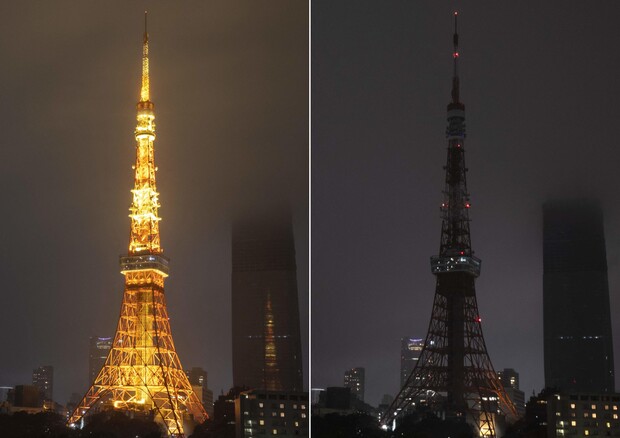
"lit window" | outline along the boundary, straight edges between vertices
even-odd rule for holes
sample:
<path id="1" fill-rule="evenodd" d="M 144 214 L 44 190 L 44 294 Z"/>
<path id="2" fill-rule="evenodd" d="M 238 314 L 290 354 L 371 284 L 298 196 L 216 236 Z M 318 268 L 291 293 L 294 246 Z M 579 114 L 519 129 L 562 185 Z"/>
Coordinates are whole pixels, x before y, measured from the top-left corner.
<path id="1" fill-rule="evenodd" d="M 297 409 L 298 405 L 297 404 L 293 404 L 293 409 Z"/>
<path id="2" fill-rule="evenodd" d="M 613 419 L 617 420 L 618 418 L 618 414 L 613 414 Z"/>
<path id="3" fill-rule="evenodd" d="M 277 429 L 273 429 L 272 432 L 273 435 L 277 435 L 278 431 L 277 433 Z"/>
<path id="4" fill-rule="evenodd" d="M 587 430 L 585 430 L 584 433 L 585 436 L 589 436 L 589 431 Z"/>
<path id="5" fill-rule="evenodd" d="M 263 402 L 259 402 L 259 408 L 263 408 L 264 406 Z"/>
<path id="6" fill-rule="evenodd" d="M 284 404 L 280 404 L 279 407 L 280 405 L 280 409 L 284 409 Z"/>
<path id="7" fill-rule="evenodd" d="M 592 410 L 596 410 L 597 408 L 595 404 L 592 404 L 591 407 Z"/>
<path id="8" fill-rule="evenodd" d="M 618 410 L 618 406 L 617 405 L 613 405 L 613 410 L 616 411 Z"/>
<path id="9" fill-rule="evenodd" d="M 586 412 L 583 414 L 584 418 L 588 418 L 589 417 L 589 413 Z"/>
<path id="10" fill-rule="evenodd" d="M 575 409 L 575 404 L 573 403 L 571 403 L 570 407 L 571 409 Z"/>
<path id="11" fill-rule="evenodd" d="M 306 406 L 305 405 L 301 405 L 301 409 L 304 410 L 306 409 Z"/>
<path id="12" fill-rule="evenodd" d="M 294 422 L 295 427 L 299 427 L 299 422 L 297 421 Z"/>
<path id="13" fill-rule="evenodd" d="M 606 422 L 606 426 L 607 428 L 611 428 L 611 423 L 610 422 Z"/>
<path id="14" fill-rule="evenodd" d="M 597 414 L 596 413 L 592 413 L 592 418 L 595 419 L 597 418 Z"/>
<path id="15" fill-rule="evenodd" d="M 306 414 L 304 413 L 302 413 L 301 416 L 301 418 L 306 418 Z"/>
<path id="16" fill-rule="evenodd" d="M 261 425 L 261 426 L 265 424 L 264 420 L 262 419 L 260 420 L 259 421 L 259 425 Z"/>
<path id="17" fill-rule="evenodd" d="M 609 410 L 609 405 L 605 405 L 604 408 L 605 410 Z"/>
<path id="18" fill-rule="evenodd" d="M 277 413 L 276 412 L 272 412 L 272 417 L 278 416 L 277 415 Z"/>
<path id="19" fill-rule="evenodd" d="M 281 412 L 280 415 L 280 417 L 283 417 L 281 418 L 285 417 L 285 413 L 283 412 Z"/>
<path id="20" fill-rule="evenodd" d="M 576 421 L 572 420 L 574 421 L 571 421 L 571 426 L 575 427 L 576 425 Z"/>

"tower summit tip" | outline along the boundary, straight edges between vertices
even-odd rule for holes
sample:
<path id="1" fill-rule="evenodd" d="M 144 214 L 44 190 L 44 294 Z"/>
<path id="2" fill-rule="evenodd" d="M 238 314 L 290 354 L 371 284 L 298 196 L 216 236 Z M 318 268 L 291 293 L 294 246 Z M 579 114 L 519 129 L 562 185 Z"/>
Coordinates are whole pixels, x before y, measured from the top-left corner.
<path id="1" fill-rule="evenodd" d="M 458 72 L 458 60 L 459 56 L 458 47 L 458 30 L 457 26 L 458 22 L 458 12 L 454 11 L 454 16 L 453 53 L 453 76 L 451 96 L 452 96 L 452 101 L 450 104 L 448 109 L 455 108 L 464 109 L 463 105 L 460 101 L 460 92 Z"/>
<path id="2" fill-rule="evenodd" d="M 148 47 L 147 19 L 147 11 L 145 11 L 144 18 L 144 31 L 143 48 L 142 71 L 142 80 L 140 98 L 140 102 L 149 102 L 150 98 L 150 89 L 149 70 Z"/>

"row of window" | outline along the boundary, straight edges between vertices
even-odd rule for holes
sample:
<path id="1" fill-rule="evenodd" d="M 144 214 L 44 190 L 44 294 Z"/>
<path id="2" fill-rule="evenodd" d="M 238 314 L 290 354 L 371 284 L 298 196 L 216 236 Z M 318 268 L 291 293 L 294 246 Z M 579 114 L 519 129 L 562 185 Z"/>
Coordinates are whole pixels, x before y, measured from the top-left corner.
<path id="1" fill-rule="evenodd" d="M 582 407 L 583 410 L 597 410 L 600 405 L 594 404 L 583 404 Z M 606 404 L 601 406 L 605 407 L 604 408 L 604 410 L 609 410 L 610 408 L 610 404 Z M 612 405 L 612 409 L 613 411 L 617 411 L 618 409 L 618 405 Z M 576 404 L 571 402 L 570 407 L 572 409 L 576 409 Z"/>
<path id="2" fill-rule="evenodd" d="M 297 405 L 299 404 L 293 404 L 292 407 L 294 409 L 299 409 L 303 410 L 307 409 L 305 404 Z M 279 409 L 285 409 L 285 405 L 284 403 L 280 403 L 279 405 Z M 259 402 L 258 404 L 259 408 L 264 408 L 264 404 L 263 402 Z M 272 409 L 277 409 L 277 407 L 276 403 L 272 403 L 271 406 Z"/>

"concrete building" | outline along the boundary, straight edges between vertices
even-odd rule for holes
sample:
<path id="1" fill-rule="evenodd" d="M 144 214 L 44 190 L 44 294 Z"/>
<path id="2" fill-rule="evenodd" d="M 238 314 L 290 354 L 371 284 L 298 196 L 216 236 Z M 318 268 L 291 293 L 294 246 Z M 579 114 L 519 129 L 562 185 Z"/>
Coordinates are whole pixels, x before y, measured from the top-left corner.
<path id="1" fill-rule="evenodd" d="M 104 365 L 113 343 L 113 338 L 109 337 L 101 337 L 91 336 L 89 339 L 89 369 L 88 384 L 92 384 L 100 371 Z"/>
<path id="2" fill-rule="evenodd" d="M 557 437 L 574 436 L 578 437 L 591 436 L 611 436 L 620 437 L 620 394 L 612 393 L 554 393 L 547 398 L 547 437 Z"/>
<path id="3" fill-rule="evenodd" d="M 424 345 L 424 339 L 420 338 L 406 337 L 401 337 L 401 356 L 400 387 L 402 388 L 405 384 L 408 378 L 415 367 L 419 358 Z"/>
<path id="4" fill-rule="evenodd" d="M 507 368 L 497 372 L 499 378 L 508 396 L 514 404 L 520 417 L 525 415 L 525 393 L 519 389 L 519 374 L 513 369 Z"/>
<path id="5" fill-rule="evenodd" d="M 39 390 L 40 394 L 40 406 L 42 406 L 45 401 L 53 401 L 53 387 L 54 373 L 53 366 L 48 365 L 37 368 L 33 370 L 32 378 L 32 382 L 33 386 Z"/>
<path id="6" fill-rule="evenodd" d="M 350 388 L 352 394 L 356 396 L 360 401 L 364 401 L 365 385 L 365 369 L 362 367 L 358 367 L 345 371 L 344 376 L 344 388 Z"/>
<path id="7" fill-rule="evenodd" d="M 197 393 L 208 415 L 212 418 L 214 413 L 214 407 L 213 392 L 208 386 L 207 372 L 203 369 L 199 367 L 194 367 L 190 370 L 186 370 L 185 372 L 192 386 Z"/>
<path id="8" fill-rule="evenodd" d="M 308 428 L 309 420 L 309 394 L 305 392 L 286 392 L 259 390 L 251 390 L 241 393 L 235 400 L 235 416 L 238 420 L 236 424 L 236 438 L 246 438 L 258 436 L 274 436 L 292 438 L 309 436 Z"/>

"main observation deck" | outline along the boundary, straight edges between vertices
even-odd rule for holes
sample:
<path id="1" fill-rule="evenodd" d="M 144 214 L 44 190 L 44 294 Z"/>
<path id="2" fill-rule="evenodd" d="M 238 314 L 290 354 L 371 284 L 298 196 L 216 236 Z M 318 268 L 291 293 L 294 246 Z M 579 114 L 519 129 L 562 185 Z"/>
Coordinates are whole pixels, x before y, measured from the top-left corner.
<path id="1" fill-rule="evenodd" d="M 431 272 L 436 275 L 443 273 L 462 272 L 466 272 L 478 277 L 480 274 L 481 264 L 481 260 L 474 256 L 456 255 L 453 256 L 448 255 L 444 256 L 431 256 Z"/>
<path id="2" fill-rule="evenodd" d="M 144 255 L 120 256 L 119 260 L 121 268 L 121 274 L 133 271 L 137 271 L 154 270 L 166 278 L 169 274 L 169 259 L 161 255 L 151 254 L 142 254 Z"/>

